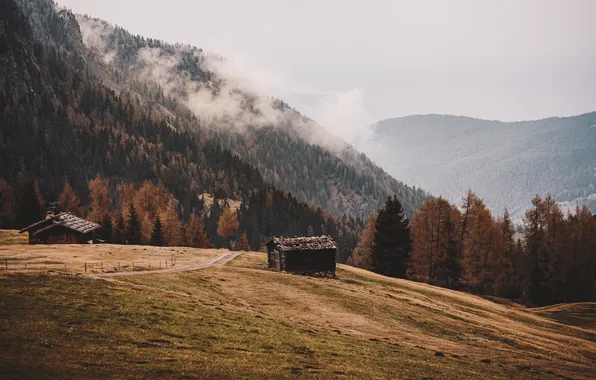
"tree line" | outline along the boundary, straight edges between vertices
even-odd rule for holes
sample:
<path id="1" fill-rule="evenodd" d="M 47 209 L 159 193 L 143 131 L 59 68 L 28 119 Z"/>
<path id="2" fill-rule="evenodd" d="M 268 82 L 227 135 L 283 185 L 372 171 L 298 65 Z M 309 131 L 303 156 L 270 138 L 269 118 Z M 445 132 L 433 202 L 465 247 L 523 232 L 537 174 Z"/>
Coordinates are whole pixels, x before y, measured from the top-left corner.
<path id="1" fill-rule="evenodd" d="M 331 235 L 338 243 L 339 259 L 345 261 L 356 244 L 358 232 L 363 228 L 360 220 L 345 216 L 340 218 L 333 216 L 321 208 L 314 208 L 297 200 L 290 194 L 271 188 L 257 189 L 244 201 L 211 198 L 211 203 L 205 202 L 206 194 L 201 195 L 192 210 L 185 211 L 182 203 L 178 201 L 162 182 L 145 181 L 139 185 L 127 182 L 113 182 L 98 174 L 88 182 L 87 196 L 88 202 L 83 202 L 67 181 L 58 195 L 45 201 L 37 181 L 27 178 L 16 193 L 6 179 L 0 178 L 0 228 L 23 228 L 42 219 L 46 210 L 54 208 L 55 212 L 68 212 L 88 219 L 102 225 L 101 238 L 109 243 L 124 244 L 142 244 L 178 246 L 230 248 L 246 250 L 259 250 L 264 241 L 274 235 L 292 236 L 303 235 L 312 236 L 326 234 Z"/>
<path id="2" fill-rule="evenodd" d="M 404 215 L 402 206 L 396 198 L 390 198 L 376 216 L 370 215 L 357 246 L 348 263 L 394 277 L 406 278 L 447 288 L 512 299 L 529 304 L 542 305 L 564 302 L 596 301 L 596 218 L 586 206 L 577 206 L 574 213 L 565 214 L 551 196 L 535 196 L 523 219 L 522 233 L 517 233 L 507 211 L 495 218 L 490 210 L 478 196 L 469 190 L 463 200 L 462 206 L 458 207 L 441 197 L 426 201 L 410 223 Z"/>

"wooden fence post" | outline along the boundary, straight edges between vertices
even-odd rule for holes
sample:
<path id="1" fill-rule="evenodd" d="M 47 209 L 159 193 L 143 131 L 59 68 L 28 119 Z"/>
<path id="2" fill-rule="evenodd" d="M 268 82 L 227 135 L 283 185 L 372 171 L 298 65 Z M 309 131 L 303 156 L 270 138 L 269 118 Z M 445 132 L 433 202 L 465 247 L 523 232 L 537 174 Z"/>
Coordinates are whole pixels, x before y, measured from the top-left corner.
<path id="1" fill-rule="evenodd" d="M 6 260 L 5 258 L 5 269 L 8 270 L 7 258 Z"/>
<path id="2" fill-rule="evenodd" d="M 134 268 L 134 262 L 132 262 L 132 267 L 134 271 L 135 266 Z"/>
<path id="3" fill-rule="evenodd" d="M 86 262 L 84 263 L 85 267 L 85 272 L 87 272 L 87 266 Z"/>

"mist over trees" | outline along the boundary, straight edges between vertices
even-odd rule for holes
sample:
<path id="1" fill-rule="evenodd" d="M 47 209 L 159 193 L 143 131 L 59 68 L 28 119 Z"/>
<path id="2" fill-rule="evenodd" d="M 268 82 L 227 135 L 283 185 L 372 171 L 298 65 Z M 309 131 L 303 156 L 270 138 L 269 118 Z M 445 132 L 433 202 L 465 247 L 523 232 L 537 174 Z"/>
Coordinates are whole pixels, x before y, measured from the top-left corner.
<path id="1" fill-rule="evenodd" d="M 0 38 L 0 58 L 15 64 L 0 65 L 0 168 L 1 222 L 3 228 L 21 228 L 41 219 L 49 203 L 60 200 L 62 208 L 102 224 L 106 239 L 119 243 L 134 242 L 149 243 L 158 215 L 162 226 L 164 245 L 229 246 L 217 233 L 218 219 L 224 210 L 216 201 L 208 211 L 197 195 L 208 192 L 218 200 L 241 202 L 237 215 L 239 226 L 225 241 L 237 241 L 245 231 L 251 249 L 258 249 L 261 243 L 273 233 L 281 235 L 331 234 L 337 241 L 344 261 L 355 245 L 362 221 L 352 216 L 334 215 L 316 205 L 308 205 L 297 200 L 296 195 L 275 189 L 264 179 L 259 170 L 226 147 L 228 140 L 225 135 L 213 136 L 201 123 L 200 119 L 162 89 L 140 82 L 130 88 L 115 90 L 107 87 L 97 78 L 92 54 L 85 48 L 75 16 L 67 10 L 59 10 L 49 0 L 10 1 L 1 3 L 3 32 Z M 188 55 L 181 63 L 186 71 L 198 63 Z M 133 57 L 134 44 L 130 44 L 123 57 Z M 155 41 L 145 42 L 155 47 L 170 48 Z M 209 79 L 197 71 L 196 80 Z M 124 39 L 131 36 L 122 30 Z"/>

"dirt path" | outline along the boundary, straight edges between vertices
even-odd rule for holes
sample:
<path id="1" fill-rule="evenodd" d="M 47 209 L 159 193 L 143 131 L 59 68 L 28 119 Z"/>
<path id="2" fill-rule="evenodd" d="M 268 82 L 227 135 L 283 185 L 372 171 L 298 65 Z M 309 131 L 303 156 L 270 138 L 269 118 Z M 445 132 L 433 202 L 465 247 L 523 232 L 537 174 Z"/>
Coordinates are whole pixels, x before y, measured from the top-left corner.
<path id="1" fill-rule="evenodd" d="M 87 277 L 98 278 L 129 276 L 171 273 L 190 271 L 206 268 L 212 266 L 222 266 L 241 254 L 243 252 L 228 252 L 217 256 L 202 263 L 194 265 L 178 266 L 171 268 L 158 270 L 140 271 L 117 272 L 109 273 L 87 275 L 89 276 Z"/>

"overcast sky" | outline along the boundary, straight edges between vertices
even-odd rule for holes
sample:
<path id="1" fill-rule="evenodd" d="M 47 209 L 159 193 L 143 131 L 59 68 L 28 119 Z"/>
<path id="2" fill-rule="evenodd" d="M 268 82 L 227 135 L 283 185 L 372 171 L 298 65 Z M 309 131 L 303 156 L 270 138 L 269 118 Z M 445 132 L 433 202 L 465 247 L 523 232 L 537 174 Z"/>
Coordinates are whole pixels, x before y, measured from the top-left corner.
<path id="1" fill-rule="evenodd" d="M 218 52 L 242 65 L 253 80 L 273 95 L 280 97 L 323 124 L 346 123 L 356 126 L 391 117 L 430 113 L 453 114 L 503 120 L 523 120 L 596 111 L 596 0 L 481 1 L 313 0 L 288 1 L 282 0 L 159 0 L 58 0 L 59 4 L 121 26 L 133 33 L 174 42 L 182 42 Z"/>

